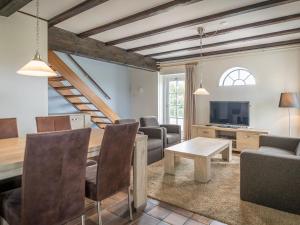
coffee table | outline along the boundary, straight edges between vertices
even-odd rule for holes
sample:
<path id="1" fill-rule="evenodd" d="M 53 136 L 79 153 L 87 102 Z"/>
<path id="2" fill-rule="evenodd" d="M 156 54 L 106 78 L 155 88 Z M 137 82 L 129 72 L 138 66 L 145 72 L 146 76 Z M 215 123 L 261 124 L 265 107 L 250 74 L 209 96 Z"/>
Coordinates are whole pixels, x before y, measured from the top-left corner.
<path id="1" fill-rule="evenodd" d="M 170 147 L 166 148 L 164 152 L 165 153 L 164 160 L 164 169 L 165 173 L 175 175 L 175 156 L 192 159 L 194 160 L 194 177 L 196 181 L 203 183 L 207 183 L 211 178 L 211 157 L 219 153 L 222 153 L 222 159 L 227 161 L 231 161 L 232 157 L 232 140 L 217 139 L 211 138 L 199 137 L 192 139 Z"/>

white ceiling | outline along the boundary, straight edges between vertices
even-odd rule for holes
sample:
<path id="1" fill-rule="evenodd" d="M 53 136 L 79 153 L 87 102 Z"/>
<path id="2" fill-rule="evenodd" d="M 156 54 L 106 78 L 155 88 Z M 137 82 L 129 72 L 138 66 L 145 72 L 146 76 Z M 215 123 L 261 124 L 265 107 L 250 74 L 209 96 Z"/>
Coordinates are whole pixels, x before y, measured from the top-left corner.
<path id="1" fill-rule="evenodd" d="M 138 21 L 91 36 L 93 38 L 103 42 L 109 42 L 121 38 L 190 20 L 244 6 L 264 1 L 264 0 L 205 0 L 189 5 L 176 7 L 171 10 L 149 18 Z M 56 25 L 58 27 L 76 33 L 80 33 L 96 27 L 101 26 L 114 21 L 168 2 L 173 0 L 110 0 L 106 2 L 75 16 Z M 207 32 L 260 21 L 298 13 L 300 13 L 300 0 L 298 1 L 266 9 L 260 10 L 207 23 L 201 24 Z M 253 36 L 278 31 L 295 28 L 300 28 L 300 19 L 270 26 L 264 27 L 241 30 L 222 35 L 205 38 L 203 44 L 215 43 L 239 38 Z M 126 49 L 132 48 L 189 36 L 196 35 L 198 25 L 183 28 L 120 44 L 116 46 Z M 40 0 L 40 16 L 48 20 L 85 0 Z M 260 40 L 250 41 L 210 48 L 205 49 L 204 52 L 221 50 L 280 41 L 296 39 L 300 38 L 299 33 L 270 38 L 265 38 Z M 199 46 L 199 40 L 193 41 L 186 41 L 155 48 L 139 51 L 138 53 L 145 55 L 189 47 Z M 175 53 L 154 57 L 158 59 L 199 53 L 199 49 L 192 51 L 182 51 Z M 35 1 L 33 1 L 20 10 L 31 14 L 35 14 Z M 226 26 L 220 24 L 226 20 Z"/>

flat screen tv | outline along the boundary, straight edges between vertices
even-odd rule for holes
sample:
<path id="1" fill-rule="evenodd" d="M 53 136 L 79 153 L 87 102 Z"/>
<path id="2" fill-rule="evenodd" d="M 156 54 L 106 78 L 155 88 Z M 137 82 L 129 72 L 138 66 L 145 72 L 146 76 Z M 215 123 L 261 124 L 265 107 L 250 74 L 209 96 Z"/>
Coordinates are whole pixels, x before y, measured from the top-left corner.
<path id="1" fill-rule="evenodd" d="M 238 126 L 249 126 L 249 102 L 235 101 L 210 101 L 210 123 L 215 124 L 233 125 Z"/>

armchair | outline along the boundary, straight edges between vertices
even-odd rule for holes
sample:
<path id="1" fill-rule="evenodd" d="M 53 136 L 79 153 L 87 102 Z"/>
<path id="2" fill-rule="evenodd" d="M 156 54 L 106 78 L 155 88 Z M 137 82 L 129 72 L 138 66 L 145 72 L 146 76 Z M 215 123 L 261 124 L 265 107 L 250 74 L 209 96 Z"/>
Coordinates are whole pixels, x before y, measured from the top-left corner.
<path id="1" fill-rule="evenodd" d="M 163 140 L 164 134 L 163 136 L 164 131 L 162 128 L 156 127 L 141 127 L 143 128 L 139 128 L 138 134 L 143 134 L 148 136 L 147 144 L 148 156 L 148 165 L 157 161 L 161 160 L 163 157 L 163 148 L 164 138 Z M 133 119 L 121 119 L 115 121 L 116 124 L 120 124 L 133 123 L 137 121 Z"/>
<path id="2" fill-rule="evenodd" d="M 139 128 L 139 131 L 143 132 L 144 134 L 148 136 L 147 146 L 148 150 L 148 165 L 157 161 L 161 160 L 163 157 L 163 131 L 161 128 L 147 127 L 142 127 L 144 128 Z"/>
<path id="3" fill-rule="evenodd" d="M 260 147 L 258 151 L 249 150 L 241 153 L 241 190 L 240 195 L 242 200 L 247 201 L 285 211 L 293 213 L 300 214 L 300 163 L 300 139 L 296 138 L 292 138 L 269 136 L 260 136 Z"/>
<path id="4" fill-rule="evenodd" d="M 164 148 L 168 147 L 175 144 L 180 143 L 181 139 L 181 129 L 180 125 L 168 124 L 164 124 L 160 125 L 158 122 L 156 117 L 151 116 L 149 117 L 144 117 L 140 118 L 140 123 L 141 127 L 158 127 L 163 128 L 163 132 Z"/>

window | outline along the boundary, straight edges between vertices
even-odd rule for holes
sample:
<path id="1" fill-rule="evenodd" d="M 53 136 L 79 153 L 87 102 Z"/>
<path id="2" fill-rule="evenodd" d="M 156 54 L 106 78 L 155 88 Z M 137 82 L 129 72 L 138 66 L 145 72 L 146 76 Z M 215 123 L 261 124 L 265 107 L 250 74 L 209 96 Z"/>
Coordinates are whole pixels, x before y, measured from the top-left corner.
<path id="1" fill-rule="evenodd" d="M 176 124 L 181 125 L 182 129 L 183 128 L 184 108 L 184 86 L 185 88 L 184 80 L 175 79 L 168 82 L 168 122 L 171 124 Z"/>
<path id="2" fill-rule="evenodd" d="M 180 125 L 183 132 L 184 110 L 184 106 L 185 84 L 185 75 L 183 74 L 174 74 L 172 75 L 164 75 L 163 78 L 163 97 L 162 95 L 163 101 L 163 121 L 164 123 Z"/>
<path id="3" fill-rule="evenodd" d="M 219 86 L 238 86 L 251 85 L 255 85 L 256 83 L 255 78 L 247 69 L 239 67 L 235 67 L 225 71 L 221 77 L 219 82 Z"/>

